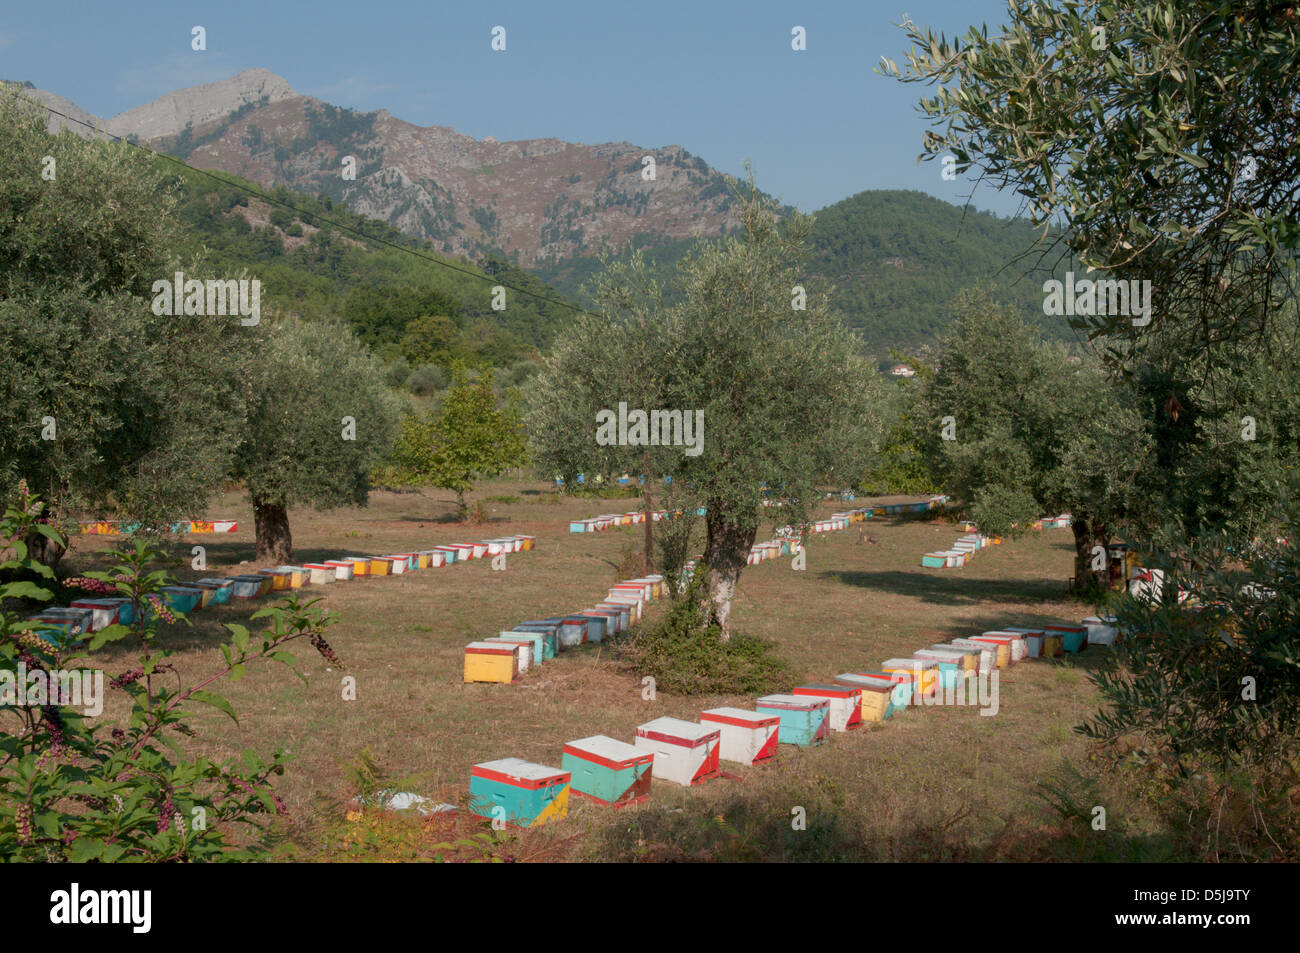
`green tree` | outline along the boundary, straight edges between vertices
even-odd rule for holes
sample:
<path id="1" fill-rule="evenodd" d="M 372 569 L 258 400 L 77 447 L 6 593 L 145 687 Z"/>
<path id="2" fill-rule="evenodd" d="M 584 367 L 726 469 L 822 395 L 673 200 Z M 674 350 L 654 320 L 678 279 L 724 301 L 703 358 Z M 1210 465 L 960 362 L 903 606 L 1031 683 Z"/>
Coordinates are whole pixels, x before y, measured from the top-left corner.
<path id="1" fill-rule="evenodd" d="M 953 305 L 957 317 L 944 344 L 940 366 L 923 398 L 929 425 L 924 431 L 925 451 L 942 485 L 965 504 L 984 533 L 1015 536 L 1041 515 L 1067 510 L 1072 514 L 1076 553 L 1074 583 L 1080 589 L 1097 588 L 1105 577 L 1104 562 L 1094 568 L 1095 547 L 1106 550 L 1119 526 L 1139 513 L 1145 499 L 1143 477 L 1150 467 L 1150 440 L 1141 414 L 1099 368 L 1067 355 L 1059 346 L 1046 346 L 1014 310 L 1000 306 L 983 291 L 960 294 Z"/>
<path id="2" fill-rule="evenodd" d="M 160 521 L 192 516 L 225 473 L 243 421 L 246 398 L 240 379 L 251 359 L 254 329 L 241 326 L 239 318 L 153 314 L 151 284 L 180 270 L 197 277 L 206 271 L 201 263 L 183 267 L 172 259 L 174 197 L 168 183 L 146 157 L 124 145 L 83 140 L 69 133 L 49 137 L 40 113 L 8 91 L 0 92 L 0 144 L 9 169 L 0 197 L 0 349 L 11 372 L 0 376 L 0 480 L 11 485 L 22 477 L 47 500 L 49 517 L 59 521 L 78 514 Z M 53 563 L 64 548 L 48 538 L 29 538 L 33 555 Z"/>
<path id="3" fill-rule="evenodd" d="M 518 410 L 511 399 L 501 406 L 496 393 L 492 371 L 485 370 L 472 379 L 463 368 L 456 368 L 453 385 L 443 397 L 439 411 L 422 416 L 412 415 L 402 420 L 401 433 L 394 451 L 394 460 L 409 481 L 423 483 L 456 492 L 460 519 L 468 513 L 465 494 L 472 490 L 476 478 L 497 476 L 507 468 L 524 465 L 526 450 Z"/>
<path id="4" fill-rule="evenodd" d="M 401 407 L 385 383 L 383 369 L 346 327 L 328 321 L 288 322 L 269 330 L 250 380 L 250 411 L 242 440 L 235 453 L 232 473 L 248 490 L 254 511 L 258 559 L 280 564 L 292 561 L 293 550 L 288 515 L 290 505 L 308 505 L 319 508 L 366 504 L 369 496 L 369 470 L 392 449 Z"/>
<path id="5" fill-rule="evenodd" d="M 706 507 L 705 560 L 709 568 L 707 621 L 729 635 L 732 596 L 763 515 L 763 483 L 796 501 L 788 515 L 797 520 L 807 513 L 823 483 L 845 486 L 859 478 L 866 454 L 880 441 L 880 423 L 874 407 L 880 377 L 857 356 L 854 338 L 827 310 L 824 293 L 797 298 L 798 264 L 805 250 L 810 221 L 797 215 L 778 226 L 773 207 L 752 188 L 740 211 L 744 237 L 702 244 L 680 267 L 678 284 L 665 296 L 636 261 L 615 264 L 601 288 L 602 316 L 578 318 L 558 342 L 530 388 L 530 435 L 538 466 L 568 478 L 579 472 L 640 472 L 649 453 L 651 472 L 670 475 L 685 499 Z M 696 454 L 679 445 L 640 447 L 597 443 L 598 413 L 615 413 L 621 402 L 630 409 L 673 410 L 703 415 L 704 431 Z"/>
<path id="6" fill-rule="evenodd" d="M 461 330 L 451 318 L 444 316 L 425 316 L 414 319 L 407 324 L 401 342 L 403 354 L 413 367 L 428 364 L 433 364 L 447 368 L 455 354 Z"/>

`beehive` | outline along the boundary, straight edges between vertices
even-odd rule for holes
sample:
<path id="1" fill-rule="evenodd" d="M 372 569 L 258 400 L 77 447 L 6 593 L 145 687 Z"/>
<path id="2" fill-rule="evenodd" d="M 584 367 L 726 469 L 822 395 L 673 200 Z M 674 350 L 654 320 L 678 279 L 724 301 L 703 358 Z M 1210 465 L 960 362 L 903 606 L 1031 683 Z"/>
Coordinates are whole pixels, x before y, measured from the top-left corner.
<path id="1" fill-rule="evenodd" d="M 969 646 L 962 647 L 951 644 L 941 643 L 929 646 L 930 649 L 947 651 L 954 653 L 960 653 L 964 659 L 964 671 L 967 676 L 976 675 L 979 671 L 982 652 L 980 648 Z M 990 652 L 990 662 L 993 660 Z"/>
<path id="2" fill-rule="evenodd" d="M 586 641 L 588 633 L 588 621 L 586 617 L 562 617 L 557 620 L 560 624 L 557 648 L 563 650 L 578 647 Z"/>
<path id="3" fill-rule="evenodd" d="M 635 747 L 654 753 L 654 778 L 688 786 L 697 784 L 716 776 L 719 769 L 720 730 L 714 726 L 697 724 L 670 717 L 662 717 L 636 727 Z"/>
<path id="4" fill-rule="evenodd" d="M 249 574 L 230 577 L 234 585 L 232 591 L 232 598 L 257 598 L 263 594 L 263 587 L 270 582 L 266 577 L 256 574 Z"/>
<path id="5" fill-rule="evenodd" d="M 778 737 L 779 742 L 804 747 L 825 743 L 829 735 L 829 699 L 808 696 L 798 696 L 791 694 L 774 694 L 757 698 L 756 709 L 760 714 L 774 715 L 780 718 Z"/>
<path id="6" fill-rule="evenodd" d="M 534 549 L 536 537 L 524 534 L 520 536 L 522 543 L 522 551 L 528 551 Z"/>
<path id="7" fill-rule="evenodd" d="M 571 775 L 571 787 L 573 794 L 606 806 L 620 807 L 638 803 L 647 799 L 650 792 L 655 754 L 603 735 L 597 735 L 568 742 L 563 747 L 562 768 Z"/>
<path id="8" fill-rule="evenodd" d="M 1087 636 L 1087 627 L 1083 625 L 1075 625 L 1062 624 L 1058 625 L 1049 625 L 1045 627 L 1049 634 L 1059 634 L 1062 638 L 1064 653 L 1077 654 L 1086 648 Z"/>
<path id="9" fill-rule="evenodd" d="M 934 552 L 922 555 L 922 566 L 926 568 L 945 568 L 947 564 L 947 552 Z"/>
<path id="10" fill-rule="evenodd" d="M 829 701 L 829 726 L 832 731 L 845 731 L 863 725 L 863 693 L 860 687 L 841 684 L 832 685 L 818 684 L 806 684 L 795 687 L 792 691 L 792 695 L 824 698 Z"/>
<path id="11" fill-rule="evenodd" d="M 264 578 L 269 586 L 269 591 L 282 591 L 290 589 L 290 574 L 282 569 L 275 568 L 273 569 L 261 569 L 256 573 Z"/>
<path id="12" fill-rule="evenodd" d="M 516 624 L 511 631 L 534 632 L 542 634 L 544 639 L 543 648 L 543 660 L 554 658 L 556 654 L 560 649 L 559 638 L 560 623 L 556 622 L 535 621 L 527 621 Z"/>
<path id="13" fill-rule="evenodd" d="M 201 604 L 206 607 L 227 604 L 233 592 L 234 584 L 231 579 L 219 577 L 202 578 L 191 585 L 205 590 L 205 596 Z"/>
<path id="14" fill-rule="evenodd" d="M 618 618 L 617 631 L 621 632 L 625 631 L 630 627 L 632 619 L 632 611 L 631 607 L 625 604 L 619 604 L 603 602 L 596 605 L 595 608 L 619 613 Z"/>
<path id="15" fill-rule="evenodd" d="M 118 624 L 120 620 L 121 602 L 115 599 L 85 599 L 71 602 L 71 608 L 85 609 L 91 611 L 92 615 L 89 631 L 98 631 L 111 625 Z"/>
<path id="16" fill-rule="evenodd" d="M 332 583 L 336 578 L 334 568 L 322 563 L 306 563 L 303 568 L 307 570 L 309 582 L 313 585 L 318 585 Z"/>
<path id="17" fill-rule="evenodd" d="M 916 674 L 911 672 L 906 673 L 874 671 L 857 673 L 866 676 L 890 681 L 894 687 L 890 697 L 890 706 L 889 715 L 904 710 L 913 703 L 913 699 L 916 691 Z"/>
<path id="18" fill-rule="evenodd" d="M 960 653 L 951 651 L 930 649 L 923 649 L 915 651 L 913 657 L 920 660 L 931 660 L 939 662 L 938 678 L 944 690 L 954 690 L 959 680 L 966 677 L 967 667 L 967 658 Z"/>
<path id="19" fill-rule="evenodd" d="M 402 555 L 397 555 L 387 554 L 372 558 L 375 560 L 380 560 L 388 565 L 387 573 L 391 575 L 404 574 L 408 569 L 408 561 L 406 556 Z"/>
<path id="20" fill-rule="evenodd" d="M 843 673 L 834 677 L 833 681 L 837 684 L 854 687 L 860 690 L 861 716 L 864 722 L 880 722 L 892 715 L 894 707 L 893 703 L 896 684 L 891 678 L 861 673 Z"/>
<path id="21" fill-rule="evenodd" d="M 39 613 L 35 618 L 51 624 L 66 624 L 69 635 L 80 635 L 91 631 L 94 620 L 94 609 L 80 607 L 50 607 Z"/>
<path id="22" fill-rule="evenodd" d="M 188 614 L 198 608 L 204 593 L 203 589 L 186 586 L 163 586 L 162 592 L 167 602 L 172 609 L 183 614 Z"/>
<path id="23" fill-rule="evenodd" d="M 1113 646 L 1118 640 L 1119 633 L 1115 617 L 1111 616 L 1106 617 L 1090 616 L 1082 620 L 1082 624 L 1087 628 L 1087 640 L 1089 644 L 1095 644 Z"/>
<path id="24" fill-rule="evenodd" d="M 577 613 L 577 617 L 585 618 L 587 622 L 586 642 L 597 643 L 602 642 L 610 622 L 609 617 L 603 614 L 593 612 L 589 610 Z"/>
<path id="25" fill-rule="evenodd" d="M 367 557 L 346 557 L 343 561 L 350 563 L 353 568 L 353 578 L 363 578 L 371 575 L 371 560 Z"/>
<path id="26" fill-rule="evenodd" d="M 887 660 L 881 664 L 881 670 L 886 673 L 897 672 L 905 672 L 914 675 L 918 682 L 916 689 L 921 695 L 930 694 L 938 669 L 938 662 L 933 660 L 893 658 Z"/>
<path id="27" fill-rule="evenodd" d="M 518 671 L 521 676 L 534 666 L 534 645 L 531 639 L 521 637 L 505 637 L 497 636 L 482 639 L 483 642 L 499 644 L 515 645 L 519 647 L 518 662 Z"/>
<path id="28" fill-rule="evenodd" d="M 510 683 L 517 679 L 520 673 L 521 646 L 514 643 L 497 643 L 478 641 L 465 646 L 464 679 L 466 683 L 477 682 Z"/>
<path id="29" fill-rule="evenodd" d="M 730 707 L 722 707 L 701 712 L 701 724 L 719 729 L 720 734 L 719 757 L 723 760 L 748 765 L 763 763 L 773 758 L 776 754 L 778 741 L 779 717 Z"/>
<path id="30" fill-rule="evenodd" d="M 988 630 L 981 635 L 988 637 L 1011 638 L 1010 651 L 1011 661 L 1015 662 L 1027 658 L 1027 641 L 1025 633 L 1009 630 Z"/>
<path id="31" fill-rule="evenodd" d="M 510 826 L 533 827 L 564 818 L 567 814 L 571 775 L 566 771 L 532 763 L 516 758 L 506 758 L 474 765 L 471 772 L 469 809 L 474 815 L 503 821 Z"/>
<path id="32" fill-rule="evenodd" d="M 1005 668 L 1011 663 L 1011 655 L 1010 651 L 1011 643 L 1010 638 L 992 637 L 977 635 L 970 638 L 972 642 L 988 644 L 996 646 L 995 664 L 998 669 Z"/>
<path id="33" fill-rule="evenodd" d="M 460 557 L 458 548 L 453 546 L 436 546 L 434 549 L 444 554 L 445 565 L 456 563 Z"/>
<path id="34" fill-rule="evenodd" d="M 327 560 L 323 564 L 333 570 L 336 581 L 347 581 L 352 579 L 355 569 L 355 564 L 344 560 Z"/>
<path id="35" fill-rule="evenodd" d="M 224 519 L 213 520 L 213 531 L 219 533 L 236 532 L 238 527 L 237 521 Z"/>
<path id="36" fill-rule="evenodd" d="M 547 634 L 543 632 L 522 630 L 504 630 L 499 632 L 497 638 L 528 642 L 530 649 L 530 667 L 536 668 L 546 659 L 555 657 L 553 647 L 547 654 Z"/>

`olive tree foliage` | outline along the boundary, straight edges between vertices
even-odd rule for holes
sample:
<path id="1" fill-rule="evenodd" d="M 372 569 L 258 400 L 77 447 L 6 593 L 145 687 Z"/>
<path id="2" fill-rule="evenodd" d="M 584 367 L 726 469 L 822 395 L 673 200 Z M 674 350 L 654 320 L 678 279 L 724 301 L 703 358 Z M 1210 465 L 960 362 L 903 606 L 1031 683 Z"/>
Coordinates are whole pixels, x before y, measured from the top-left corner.
<path id="1" fill-rule="evenodd" d="M 48 501 L 48 518 L 60 523 L 75 515 L 116 515 L 153 522 L 193 516 L 225 472 L 241 426 L 248 392 L 241 379 L 252 357 L 250 330 L 234 318 L 153 314 L 151 284 L 183 268 L 170 254 L 175 241 L 172 188 L 147 157 L 127 146 L 46 134 L 41 111 L 11 90 L 0 91 L 0 152 L 6 160 L 4 188 L 0 190 L 0 349 L 7 367 L 0 379 L 0 481 L 12 486 L 23 478 Z M 28 540 L 34 557 L 53 563 L 64 548 L 43 537 Z M 185 264 L 187 274 L 202 274 L 202 262 Z"/>
<path id="2" fill-rule="evenodd" d="M 854 483 L 882 434 L 874 403 L 883 386 L 877 373 L 859 357 L 851 334 L 826 308 L 826 288 L 804 292 L 799 272 L 811 220 L 798 214 L 779 224 L 772 209 L 753 188 L 739 209 L 743 235 L 701 246 L 679 265 L 676 287 L 664 289 L 649 279 L 641 260 L 609 266 L 595 288 L 600 315 L 579 319 L 556 343 L 528 390 L 528 427 L 535 461 L 541 470 L 570 478 L 577 473 L 642 472 L 668 476 L 681 503 L 706 507 L 704 560 L 708 568 L 708 622 L 729 633 L 731 598 L 763 515 L 764 484 L 791 501 L 781 518 L 802 519 L 820 495 L 820 486 Z M 618 413 L 620 402 L 631 411 L 678 410 L 694 422 L 702 411 L 703 429 L 698 455 L 682 445 L 602 445 L 597 442 L 598 413 Z"/>
<path id="3" fill-rule="evenodd" d="M 1090 2 L 1012 0 L 1010 25 L 995 33 L 978 27 L 950 43 L 908 20 L 903 25 L 912 44 L 904 69 L 885 59 L 883 70 L 906 81 L 935 84 L 934 95 L 922 98 L 920 107 L 933 123 L 925 135 L 923 158 L 952 154 L 958 173 L 972 172 L 1023 197 L 1029 217 L 1044 228 L 1061 223 L 1068 248 L 1099 277 L 1152 281 L 1153 325 L 1166 324 L 1181 353 L 1203 354 L 1228 339 L 1267 343 L 1277 300 L 1294 294 L 1300 225 L 1295 209 L 1300 185 L 1300 8 L 1285 2 L 1238 3 L 1227 0 L 1105 0 Z M 1094 337 L 1107 336 L 1115 358 L 1141 352 L 1147 327 L 1109 309 L 1105 314 L 1078 316 L 1075 324 Z"/>
<path id="4" fill-rule="evenodd" d="M 1135 401 L 1093 364 L 1070 356 L 1059 346 L 1044 345 L 1018 314 L 979 291 L 960 294 L 954 305 L 957 317 L 944 343 L 941 366 L 928 383 L 922 402 L 929 425 L 923 430 L 924 450 L 940 483 L 965 504 L 982 531 L 1000 536 L 1024 533 L 1035 518 L 1067 510 L 1072 514 L 1076 553 L 1074 583 L 1077 588 L 1096 588 L 1105 579 L 1105 553 L 1112 536 L 1131 520 L 1142 519 L 1149 496 L 1143 479 L 1150 467 L 1152 442 Z M 1103 562 L 1094 561 L 1099 546 Z"/>
<path id="5" fill-rule="evenodd" d="M 288 520 L 288 507 L 303 504 L 320 509 L 367 503 L 369 492 L 369 474 L 374 465 L 389 453 L 397 433 L 401 405 L 385 383 L 383 366 L 344 325 L 327 321 L 307 322 L 287 321 L 267 329 L 257 363 L 246 381 L 251 394 L 248 418 L 233 459 L 232 476 L 247 488 L 254 511 L 258 559 L 281 563 L 292 560 L 292 540 Z"/>

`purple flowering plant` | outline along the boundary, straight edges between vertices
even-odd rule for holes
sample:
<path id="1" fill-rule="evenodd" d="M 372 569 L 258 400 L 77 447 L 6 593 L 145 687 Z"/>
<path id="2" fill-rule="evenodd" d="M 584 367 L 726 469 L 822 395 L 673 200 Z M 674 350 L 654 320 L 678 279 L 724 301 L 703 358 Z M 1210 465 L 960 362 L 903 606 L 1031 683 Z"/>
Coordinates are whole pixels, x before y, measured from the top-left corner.
<path id="1" fill-rule="evenodd" d="M 105 674 L 106 693 L 124 693 L 130 700 L 130 714 L 115 719 L 106 711 L 94 719 L 60 704 L 12 704 L 0 694 L 0 856 L 26 861 L 212 861 L 253 859 L 265 853 L 258 834 L 288 811 L 272 789 L 272 778 L 282 774 L 288 755 L 279 749 L 268 760 L 251 750 L 223 762 L 186 755 L 181 742 L 196 734 L 190 703 L 212 706 L 239 722 L 235 708 L 214 690 L 222 680 L 239 681 L 250 663 L 263 659 L 284 664 L 305 681 L 285 645 L 304 638 L 333 665 L 343 667 L 323 636 L 332 619 L 296 596 L 252 615 L 270 620 L 267 629 L 255 635 L 245 625 L 227 624 L 231 639 L 221 646 L 222 665 L 189 685 L 182 684 L 158 635 L 161 625 L 186 619 L 168 605 L 162 588 L 172 582 L 167 571 L 154 568 L 164 552 L 141 541 L 112 552 L 113 568 L 64 581 L 64 586 L 129 599 L 136 611 L 131 626 L 115 625 L 72 639 L 47 641 L 12 608 L 16 600 L 51 601 L 53 570 L 31 557 L 23 538 L 33 530 L 50 535 L 35 524 L 40 502 L 23 487 L 0 519 L 0 668 L 11 685 L 37 671 L 104 668 L 96 653 L 111 641 L 138 645 L 138 657 L 125 671 Z M 25 572 L 38 580 L 12 578 Z M 242 827 L 247 836 L 232 838 Z"/>

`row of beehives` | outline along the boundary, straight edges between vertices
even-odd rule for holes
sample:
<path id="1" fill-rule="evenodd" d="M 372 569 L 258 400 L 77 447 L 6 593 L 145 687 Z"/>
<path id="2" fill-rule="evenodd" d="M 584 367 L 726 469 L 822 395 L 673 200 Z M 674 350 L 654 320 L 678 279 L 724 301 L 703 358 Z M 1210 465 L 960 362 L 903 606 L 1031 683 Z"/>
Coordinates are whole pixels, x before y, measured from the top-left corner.
<path id="1" fill-rule="evenodd" d="M 1002 544 L 1002 536 L 988 536 L 978 533 L 976 525 L 969 522 L 963 525 L 968 533 L 958 538 L 950 550 L 939 551 L 923 554 L 921 565 L 926 568 L 963 568 L 975 554 L 987 546 Z M 1035 521 L 1032 529 L 1066 528 L 1070 526 L 1071 514 L 1061 514 L 1060 516 L 1043 518 Z"/>
<path id="2" fill-rule="evenodd" d="M 478 764 L 471 768 L 470 810 L 475 814 L 525 828 L 566 817 L 570 793 L 603 805 L 619 807 L 643 801 L 649 797 L 652 779 L 690 786 L 719 776 L 721 760 L 752 767 L 773 760 L 781 743 L 803 748 L 824 743 L 831 735 L 890 718 L 907 707 L 942 703 L 942 695 L 955 696 L 959 682 L 1027 658 L 1050 657 L 1083 651 L 1087 644 L 1113 644 L 1118 634 L 1113 621 L 1091 617 L 1078 625 L 1010 627 L 916 651 L 912 658 L 887 659 L 878 670 L 838 674 L 831 684 L 804 684 L 787 693 L 758 697 L 754 711 L 731 707 L 702 710 L 698 723 L 665 716 L 638 726 L 631 744 L 601 734 L 564 743 L 559 769 L 511 757 Z"/>
<path id="3" fill-rule="evenodd" d="M 144 528 L 140 521 L 114 520 L 92 520 L 79 522 L 79 532 L 83 535 L 131 535 Z M 170 523 L 168 529 L 172 534 L 225 533 L 237 531 L 238 525 L 236 520 L 186 520 Z"/>
<path id="4" fill-rule="evenodd" d="M 426 568 L 445 566 L 465 560 L 533 549 L 535 536 L 518 535 L 476 542 L 437 546 L 430 550 L 374 556 L 348 557 L 324 562 L 259 570 L 256 574 L 204 578 L 190 583 L 163 587 L 162 594 L 170 610 L 184 614 L 200 609 L 227 603 L 230 599 L 257 598 L 270 593 L 368 576 L 395 575 Z M 131 625 L 135 616 L 134 604 L 126 597 L 101 597 L 74 600 L 69 607 L 47 609 L 27 620 L 34 631 L 56 648 L 61 648 L 85 634 L 116 624 Z"/>
<path id="5" fill-rule="evenodd" d="M 622 514 L 603 514 L 592 518 L 570 521 L 568 530 L 572 533 L 590 533 L 616 527 L 642 524 L 646 522 L 646 511 L 630 511 Z M 664 510 L 649 511 L 653 522 L 680 517 L 683 513 L 682 509 L 671 512 Z M 706 511 L 703 507 L 695 509 L 696 515 L 704 515 Z"/>

